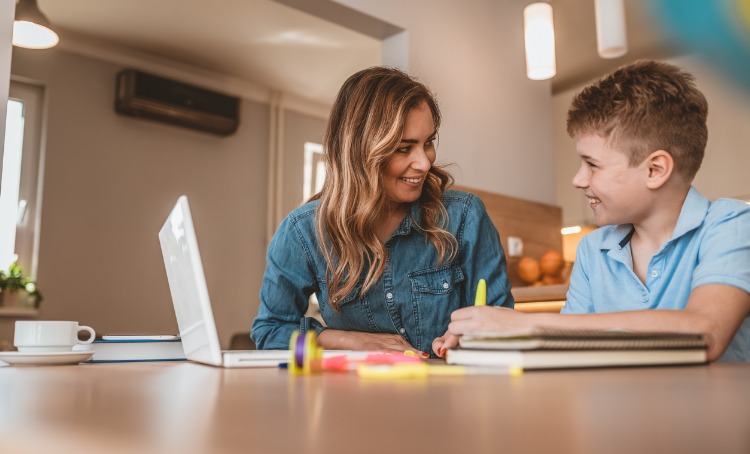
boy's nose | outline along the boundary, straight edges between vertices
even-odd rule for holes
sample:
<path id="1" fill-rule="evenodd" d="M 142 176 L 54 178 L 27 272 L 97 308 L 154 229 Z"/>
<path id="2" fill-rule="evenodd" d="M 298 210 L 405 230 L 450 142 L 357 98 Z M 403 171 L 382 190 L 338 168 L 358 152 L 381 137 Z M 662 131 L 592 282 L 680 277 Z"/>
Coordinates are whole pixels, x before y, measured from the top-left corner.
<path id="1" fill-rule="evenodd" d="M 588 186 L 588 172 L 584 165 L 582 165 L 574 176 L 572 180 L 572 185 L 577 188 L 584 188 Z"/>

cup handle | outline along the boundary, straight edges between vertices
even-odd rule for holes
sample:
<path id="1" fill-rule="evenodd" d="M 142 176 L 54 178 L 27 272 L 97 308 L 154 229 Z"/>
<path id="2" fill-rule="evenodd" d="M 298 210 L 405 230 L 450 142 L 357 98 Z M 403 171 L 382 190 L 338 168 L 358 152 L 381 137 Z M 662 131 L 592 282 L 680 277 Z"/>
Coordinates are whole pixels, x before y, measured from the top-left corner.
<path id="1" fill-rule="evenodd" d="M 90 336 L 87 340 L 83 341 L 78 341 L 79 344 L 88 344 L 92 343 L 95 338 L 95 332 L 91 327 L 85 326 L 79 326 L 78 329 L 79 332 L 84 330 L 89 332 Z"/>

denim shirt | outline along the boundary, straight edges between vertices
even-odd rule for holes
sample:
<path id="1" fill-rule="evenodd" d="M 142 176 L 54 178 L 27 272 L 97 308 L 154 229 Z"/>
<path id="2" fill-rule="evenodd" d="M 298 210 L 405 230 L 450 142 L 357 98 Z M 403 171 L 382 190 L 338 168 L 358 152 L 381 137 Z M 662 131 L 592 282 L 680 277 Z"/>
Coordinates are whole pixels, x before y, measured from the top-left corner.
<path id="1" fill-rule="evenodd" d="M 320 250 L 315 223 L 317 201 L 310 202 L 298 208 L 286 217 L 273 237 L 267 253 L 267 264 L 261 288 L 259 314 L 253 321 L 251 336 L 259 349 L 287 349 L 292 331 L 298 330 L 302 333 L 312 329 L 319 333 L 325 328 L 317 320 L 305 316 L 310 295 L 314 293 L 319 303 L 322 318 L 328 328 L 363 332 L 399 334 L 416 349 L 432 354 L 431 345 L 434 339 L 445 334 L 453 310 L 473 304 L 479 278 L 487 281 L 487 305 L 513 306 L 504 253 L 497 232 L 480 200 L 471 194 L 448 189 L 442 197 L 448 216 L 447 230 L 458 240 L 458 253 L 452 262 L 438 265 L 438 251 L 425 236 L 420 226 L 421 213 L 419 201 L 411 204 L 410 212 L 385 244 L 387 254 L 384 273 L 364 295 L 360 292 L 366 270 L 362 273 L 354 290 L 339 302 L 338 313 L 331 307 L 326 280 L 326 262 Z"/>

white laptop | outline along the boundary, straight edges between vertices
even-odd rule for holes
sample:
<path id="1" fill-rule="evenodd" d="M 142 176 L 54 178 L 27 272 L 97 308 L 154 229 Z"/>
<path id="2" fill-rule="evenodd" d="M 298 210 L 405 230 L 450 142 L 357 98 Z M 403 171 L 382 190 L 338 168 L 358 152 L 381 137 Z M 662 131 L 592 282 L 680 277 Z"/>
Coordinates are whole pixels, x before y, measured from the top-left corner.
<path id="1" fill-rule="evenodd" d="M 178 200 L 159 233 L 159 237 L 175 312 L 186 358 L 193 361 L 214 366 L 229 367 L 275 367 L 290 360 L 290 350 L 267 350 L 221 351 L 194 228 L 187 198 L 184 194 Z"/>

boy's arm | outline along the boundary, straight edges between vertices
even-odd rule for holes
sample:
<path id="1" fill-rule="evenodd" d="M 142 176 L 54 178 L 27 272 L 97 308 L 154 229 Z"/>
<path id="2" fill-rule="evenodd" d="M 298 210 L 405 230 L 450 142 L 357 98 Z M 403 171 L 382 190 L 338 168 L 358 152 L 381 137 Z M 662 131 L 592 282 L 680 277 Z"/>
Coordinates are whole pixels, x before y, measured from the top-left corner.
<path id="1" fill-rule="evenodd" d="M 619 328 L 634 331 L 696 332 L 706 334 L 709 342 L 708 356 L 709 362 L 719 358 L 727 348 L 740 325 L 750 311 L 750 294 L 736 287 L 717 284 L 708 284 L 696 288 L 691 294 L 685 310 L 650 310 L 589 314 L 523 313 L 503 308 L 481 307 L 470 307 L 454 311 L 448 331 L 453 337 L 472 332 L 515 331 L 538 327 L 576 329 L 606 329 Z M 455 345 L 442 345 L 447 349 Z"/>

